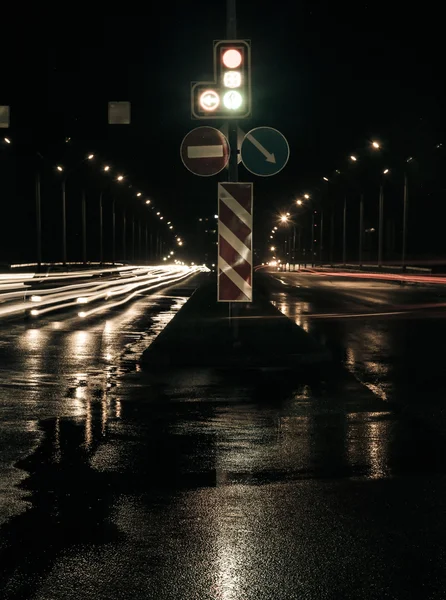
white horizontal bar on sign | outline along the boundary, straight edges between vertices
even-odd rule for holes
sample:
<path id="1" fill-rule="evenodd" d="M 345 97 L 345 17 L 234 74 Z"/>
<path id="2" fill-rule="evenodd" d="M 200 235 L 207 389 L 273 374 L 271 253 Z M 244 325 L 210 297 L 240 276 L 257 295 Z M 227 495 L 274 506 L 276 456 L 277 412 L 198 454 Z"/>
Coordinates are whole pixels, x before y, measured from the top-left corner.
<path id="1" fill-rule="evenodd" d="M 189 146 L 187 149 L 187 154 L 188 158 L 192 159 L 203 158 L 222 158 L 224 155 L 224 150 L 222 145 L 207 145 L 205 146 Z"/>

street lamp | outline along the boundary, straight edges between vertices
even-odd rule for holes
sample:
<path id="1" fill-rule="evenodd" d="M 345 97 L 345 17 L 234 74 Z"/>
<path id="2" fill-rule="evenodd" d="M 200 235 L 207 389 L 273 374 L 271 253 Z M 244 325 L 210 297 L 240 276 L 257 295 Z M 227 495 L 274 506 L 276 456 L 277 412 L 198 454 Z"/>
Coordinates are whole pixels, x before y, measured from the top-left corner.
<path id="1" fill-rule="evenodd" d="M 273 252 L 275 251 L 275 246 L 271 246 L 270 250 Z"/>
<path id="2" fill-rule="evenodd" d="M 57 165 L 56 168 L 59 172 L 62 172 L 63 171 L 63 167 L 61 165 Z"/>
<path id="3" fill-rule="evenodd" d="M 92 160 L 94 158 L 94 154 L 89 154 L 87 157 L 88 160 Z"/>
<path id="4" fill-rule="evenodd" d="M 106 173 L 107 172 L 110 170 L 110 166 L 106 165 L 103 167 L 103 169 Z"/>
<path id="5" fill-rule="evenodd" d="M 4 140 L 7 144 L 11 144 L 11 140 L 9 138 L 5 137 Z"/>
<path id="6" fill-rule="evenodd" d="M 381 147 L 380 145 L 377 141 L 373 141 L 372 144 L 373 148 L 378 149 L 382 148 Z"/>
<path id="7" fill-rule="evenodd" d="M 117 181 L 121 182 L 122 180 L 123 182 L 124 177 L 123 175 L 119 175 L 117 178 Z"/>
<path id="8" fill-rule="evenodd" d="M 350 158 L 353 162 L 356 162 L 357 161 L 357 157 L 353 155 L 351 155 Z"/>
<path id="9" fill-rule="evenodd" d="M 301 206 L 303 204 L 302 200 L 298 199 L 296 202 L 297 205 Z"/>
<path id="10" fill-rule="evenodd" d="M 307 199 L 311 198 L 310 197 L 310 195 L 308 194 L 304 194 L 304 198 Z"/>
<path id="11" fill-rule="evenodd" d="M 145 205 L 149 205 L 151 202 L 150 198 L 149 200 L 148 198 L 145 203 L 147 204 Z"/>
<path id="12" fill-rule="evenodd" d="M 280 220 L 282 223 L 286 223 L 288 220 L 288 216 L 286 215 L 282 215 L 280 216 Z"/>

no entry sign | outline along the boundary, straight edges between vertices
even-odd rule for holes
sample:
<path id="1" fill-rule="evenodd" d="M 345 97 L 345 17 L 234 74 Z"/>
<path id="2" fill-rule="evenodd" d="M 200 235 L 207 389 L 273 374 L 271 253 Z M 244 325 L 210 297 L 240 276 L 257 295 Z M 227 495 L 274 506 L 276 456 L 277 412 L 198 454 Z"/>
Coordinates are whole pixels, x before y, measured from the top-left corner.
<path id="1" fill-rule="evenodd" d="M 253 189 L 253 183 L 218 183 L 218 202 L 219 208 L 218 233 L 219 237 L 218 248 L 218 302 L 252 302 L 252 211 Z"/>
<path id="2" fill-rule="evenodd" d="M 181 145 L 180 152 L 182 161 L 186 168 L 196 175 L 205 177 L 215 175 L 224 169 L 228 165 L 230 152 L 228 140 L 219 130 L 206 126 L 196 128 L 187 134 L 184 138 Z"/>

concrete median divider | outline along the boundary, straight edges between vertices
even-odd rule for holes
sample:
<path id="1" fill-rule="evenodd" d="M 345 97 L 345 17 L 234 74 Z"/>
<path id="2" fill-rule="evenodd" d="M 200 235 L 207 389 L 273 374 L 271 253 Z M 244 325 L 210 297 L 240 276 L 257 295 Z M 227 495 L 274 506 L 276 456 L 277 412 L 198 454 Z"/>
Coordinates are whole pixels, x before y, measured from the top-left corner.
<path id="1" fill-rule="evenodd" d="M 143 354 L 140 362 L 144 370 L 155 371 L 162 368 L 200 367 L 242 369 L 296 369 L 306 365 L 328 365 L 331 361 L 330 353 L 302 329 L 276 309 L 261 292 L 255 293 L 254 303 L 232 304 L 233 312 L 230 320 L 228 304 L 216 302 L 216 281 L 206 283 L 197 289 L 183 307 Z"/>

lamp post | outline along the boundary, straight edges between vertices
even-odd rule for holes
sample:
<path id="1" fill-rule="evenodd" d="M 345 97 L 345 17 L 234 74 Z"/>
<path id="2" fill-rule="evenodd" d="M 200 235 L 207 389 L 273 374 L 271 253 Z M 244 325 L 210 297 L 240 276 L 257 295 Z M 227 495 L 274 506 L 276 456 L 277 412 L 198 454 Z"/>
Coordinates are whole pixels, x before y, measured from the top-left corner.
<path id="1" fill-rule="evenodd" d="M 406 171 L 404 174 L 404 186 L 403 209 L 403 227 L 402 250 L 402 262 L 401 260 L 403 270 L 407 269 L 406 268 L 406 255 L 407 233 L 407 222 L 408 200 L 408 179 Z"/>
<path id="2" fill-rule="evenodd" d="M 73 172 L 88 160 L 94 160 L 94 154 L 88 154 L 80 163 L 70 170 L 63 176 L 61 184 L 62 206 L 62 260 L 64 265 L 66 265 L 67 259 L 66 227 L 66 181 L 69 175 Z M 64 167 L 61 165 L 57 165 L 56 170 L 61 173 L 64 173 Z"/>

